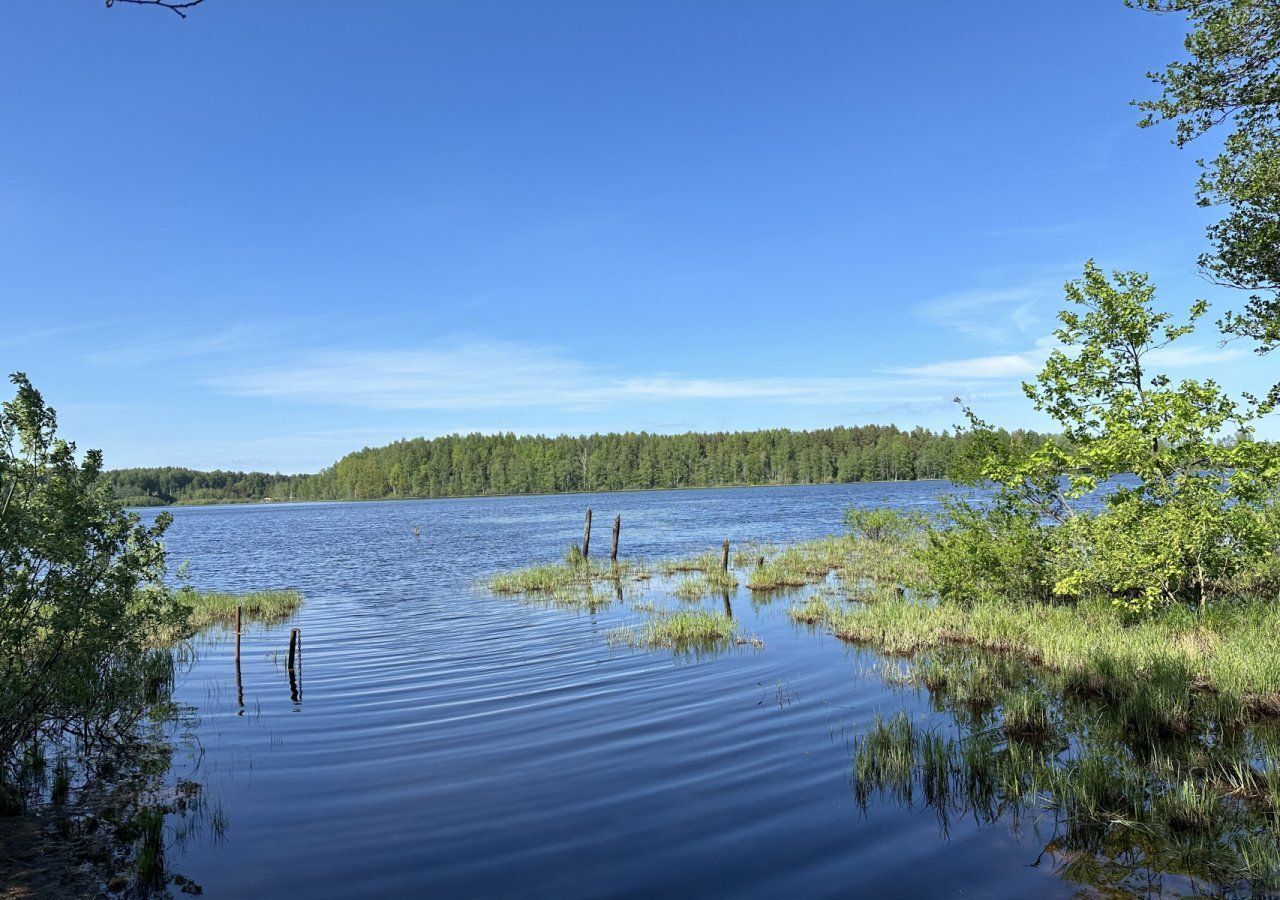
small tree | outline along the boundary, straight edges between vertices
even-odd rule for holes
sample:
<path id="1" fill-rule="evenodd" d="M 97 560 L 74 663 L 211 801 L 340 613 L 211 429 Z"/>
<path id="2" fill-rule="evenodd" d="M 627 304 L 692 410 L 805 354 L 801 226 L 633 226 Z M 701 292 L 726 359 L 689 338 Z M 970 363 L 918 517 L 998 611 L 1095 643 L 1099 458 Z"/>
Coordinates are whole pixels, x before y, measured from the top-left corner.
<path id="1" fill-rule="evenodd" d="M 1197 301 L 1183 323 L 1155 308 L 1155 291 L 1145 274 L 1114 272 L 1111 280 L 1090 260 L 1081 279 L 1065 286 L 1070 308 L 1060 312 L 1059 349 L 1053 351 L 1035 382 L 1023 386 L 1036 408 L 1050 415 L 1061 428 L 1063 440 L 1028 449 L 990 440 L 991 429 L 966 409 L 980 453 L 971 480 L 990 480 L 1001 488 L 997 506 L 1041 527 L 1054 522 L 1053 592 L 1060 596 L 1103 594 L 1139 610 L 1167 601 L 1193 601 L 1203 607 L 1234 574 L 1258 561 L 1274 539 L 1263 523 L 1263 512 L 1280 480 L 1280 456 L 1273 445 L 1253 441 L 1250 426 L 1268 407 L 1248 400 L 1236 402 L 1211 380 L 1173 380 L 1150 370 L 1151 355 L 1192 332 L 1207 305 Z M 1081 513 L 1079 500 L 1101 489 L 1104 495 L 1098 512 Z"/>
<path id="2" fill-rule="evenodd" d="M 77 463 L 74 444 L 56 437 L 56 415 L 22 373 L 11 376 L 17 395 L 0 408 L 0 783 L 12 772 L 16 751 L 34 741 L 74 736 L 80 751 L 88 753 L 127 732 L 171 675 L 170 653 L 152 650 L 155 635 L 175 629 L 185 612 L 174 595 L 163 588 L 164 552 L 159 540 L 170 520 L 165 513 L 149 528 L 119 506 L 100 479 L 102 459 L 99 451 L 90 451 Z"/>

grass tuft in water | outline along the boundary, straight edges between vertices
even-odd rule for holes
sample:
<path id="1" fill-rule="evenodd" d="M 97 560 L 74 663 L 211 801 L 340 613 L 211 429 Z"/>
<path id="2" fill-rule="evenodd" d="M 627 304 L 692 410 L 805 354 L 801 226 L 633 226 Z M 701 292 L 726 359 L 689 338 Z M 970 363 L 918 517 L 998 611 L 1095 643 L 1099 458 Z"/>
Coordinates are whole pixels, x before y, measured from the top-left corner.
<path id="1" fill-rule="evenodd" d="M 164 884 L 164 850 L 163 831 L 165 815 L 163 809 L 152 807 L 139 811 L 135 817 L 133 824 L 139 835 L 135 844 L 135 852 L 134 863 L 137 880 L 144 889 L 159 887 Z"/>
<path id="2" fill-rule="evenodd" d="M 236 606 L 242 606 L 242 620 L 267 624 L 274 624 L 285 621 L 295 613 L 304 601 L 301 593 L 294 590 L 272 590 L 251 592 L 242 594 L 214 592 L 199 592 L 187 589 L 182 592 L 182 602 L 191 609 L 188 626 L 196 632 L 217 624 L 232 625 Z"/>
<path id="3" fill-rule="evenodd" d="M 804 603 L 793 606 L 789 611 L 789 615 L 794 621 L 810 625 L 822 625 L 831 621 L 836 614 L 836 608 L 823 596 L 816 595 L 808 598 Z"/>
<path id="4" fill-rule="evenodd" d="M 736 643 L 750 643 L 754 646 L 762 646 L 756 638 L 738 638 L 736 622 L 724 615 L 696 609 L 660 615 L 650 619 L 641 626 L 621 627 L 609 632 L 608 639 L 611 644 L 651 649 L 669 648 L 679 653 L 701 653 L 722 650 Z"/>

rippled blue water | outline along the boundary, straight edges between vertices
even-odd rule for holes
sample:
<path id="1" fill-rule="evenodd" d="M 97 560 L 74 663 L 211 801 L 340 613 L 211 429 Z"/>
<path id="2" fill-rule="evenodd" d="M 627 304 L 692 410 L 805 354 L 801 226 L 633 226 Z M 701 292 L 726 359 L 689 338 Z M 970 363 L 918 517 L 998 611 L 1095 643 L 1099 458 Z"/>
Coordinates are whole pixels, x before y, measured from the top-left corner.
<path id="1" fill-rule="evenodd" d="M 369 503 L 176 508 L 168 542 L 174 564 L 188 559 L 194 584 L 207 589 L 299 588 L 307 601 L 293 622 L 249 631 L 243 645 L 244 710 L 236 702 L 231 647 L 224 634 L 204 639 L 178 698 L 198 708 L 199 779 L 229 824 L 221 841 L 206 830 L 169 850 L 169 866 L 201 883 L 208 897 L 493 896 L 937 896 L 1027 897 L 1073 893 L 1048 868 L 1034 866 L 1042 845 L 1033 834 L 957 822 L 944 840 L 932 813 L 885 802 L 862 815 L 850 790 L 848 733 L 880 712 L 927 711 L 927 700 L 889 689 L 875 673 L 876 658 L 787 619 L 787 600 L 754 604 L 744 588 L 733 600 L 733 614 L 767 646 L 694 660 L 607 646 L 607 628 L 639 617 L 624 605 L 592 614 L 545 608 L 487 594 L 478 584 L 489 573 L 559 557 L 580 536 L 583 509 L 595 508 L 594 548 L 606 548 L 613 515 L 622 513 L 622 556 L 655 558 L 715 548 L 721 540 L 777 542 L 835 533 L 849 503 L 930 509 L 949 487 L 941 482 Z M 281 658 L 292 625 L 303 631 L 303 694 L 295 704 Z"/>

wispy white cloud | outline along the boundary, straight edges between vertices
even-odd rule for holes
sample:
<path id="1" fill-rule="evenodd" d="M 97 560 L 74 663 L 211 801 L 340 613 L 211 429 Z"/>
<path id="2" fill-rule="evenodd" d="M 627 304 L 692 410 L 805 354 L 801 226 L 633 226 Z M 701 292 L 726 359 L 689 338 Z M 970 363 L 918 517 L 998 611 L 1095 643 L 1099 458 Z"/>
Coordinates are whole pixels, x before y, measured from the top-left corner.
<path id="1" fill-rule="evenodd" d="M 1152 351 L 1145 359 L 1150 367 L 1175 369 L 1193 366 L 1202 366 L 1220 364 L 1248 357 L 1250 354 L 1238 347 L 1193 346 L 1170 347 Z"/>
<path id="2" fill-rule="evenodd" d="M 52 337 L 60 337 L 68 334 L 101 329 L 127 320 L 113 320 L 102 322 L 92 322 L 37 330 L 17 335 L 6 336 L 0 340 L 0 347 L 10 347 L 33 343 Z"/>
<path id="3" fill-rule="evenodd" d="M 920 303 L 915 309 L 916 315 L 928 322 L 944 327 L 965 335 L 996 343 L 1018 338 L 1032 332 L 1042 325 L 1044 317 L 1041 308 L 1047 307 L 1052 296 L 1047 285 L 1026 285 L 994 289 L 976 289 L 957 292 Z"/>
<path id="4" fill-rule="evenodd" d="M 231 352 L 244 350 L 263 340 L 265 336 L 261 328 L 252 328 L 247 325 L 235 325 L 228 328 L 193 336 L 168 335 L 140 340 L 122 342 L 88 354 L 87 360 L 96 365 L 136 366 L 211 355 L 224 355 Z"/>
<path id="5" fill-rule="evenodd" d="M 926 378 L 993 379 L 1019 378 L 1031 375 L 1037 370 L 1037 361 L 1033 352 L 992 356 L 987 356 L 945 361 L 909 367 L 898 367 L 887 370 L 891 373 Z"/>
<path id="6" fill-rule="evenodd" d="M 1034 375 L 1042 366 L 1057 342 L 1051 335 L 1037 340 L 1031 349 L 1017 353 L 950 360 L 908 367 L 897 367 L 884 370 L 890 374 L 927 378 L 952 378 L 971 381 L 1022 379 Z M 1144 359 L 1145 366 L 1149 371 L 1170 370 L 1226 363 L 1249 355 L 1243 349 L 1203 346 L 1164 348 L 1150 352 Z"/>
<path id="7" fill-rule="evenodd" d="M 1049 328 L 1054 311 L 1061 302 L 1064 282 L 1078 273 L 1076 265 L 1058 264 L 1015 269 L 1003 269 L 986 272 L 978 278 L 978 286 L 927 299 L 915 305 L 913 312 L 918 318 L 965 336 L 991 343 L 1008 345 L 1026 341 Z"/>
<path id="8" fill-rule="evenodd" d="M 674 373 L 623 375 L 575 360 L 552 348 L 502 341 L 475 341 L 430 346 L 415 350 L 331 352 L 308 357 L 291 364 L 246 369 L 206 379 L 208 385 L 228 394 L 393 409 L 467 410 L 494 408 L 534 408 L 589 409 L 623 401 L 654 402 L 717 400 L 842 405 L 932 402 L 955 391 L 950 376 L 909 373 L 883 373 L 857 377 L 692 377 Z"/>

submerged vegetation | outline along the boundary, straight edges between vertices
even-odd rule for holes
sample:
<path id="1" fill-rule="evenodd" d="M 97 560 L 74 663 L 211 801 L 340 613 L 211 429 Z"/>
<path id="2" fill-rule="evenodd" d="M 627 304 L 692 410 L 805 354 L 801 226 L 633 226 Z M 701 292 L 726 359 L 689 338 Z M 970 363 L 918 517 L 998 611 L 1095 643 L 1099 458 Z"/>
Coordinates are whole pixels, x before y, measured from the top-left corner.
<path id="1" fill-rule="evenodd" d="M 1195 893 L 1199 882 L 1214 891 L 1260 894 L 1280 888 L 1280 771 L 1276 764 L 1280 735 L 1273 727 L 1222 731 L 1199 719 L 1183 734 L 1158 739 L 1135 731 L 1125 709 L 1094 696 L 1059 695 L 1041 681 L 1042 672 L 1019 660 L 944 648 L 912 660 L 888 674 L 899 683 L 925 688 L 935 710 L 949 712 L 954 729 L 899 713 L 876 721 L 853 736 L 851 781 L 857 801 L 866 812 L 873 797 L 933 810 L 944 834 L 962 817 L 984 824 L 1009 821 L 1032 833 L 1043 847 L 1036 858 L 1050 860 L 1061 877 L 1106 892 Z"/>
<path id="2" fill-rule="evenodd" d="M 699 601 L 715 574 L 744 578 L 748 593 L 765 601 L 785 590 L 798 594 L 789 618 L 891 658 L 888 680 L 924 688 L 953 725 L 921 724 L 903 711 L 856 735 L 851 779 L 860 805 L 878 795 L 911 805 L 919 796 L 946 828 L 960 814 L 984 822 L 1025 820 L 1050 832 L 1043 849 L 1066 878 L 1110 892 L 1169 882 L 1170 890 L 1273 891 L 1280 882 L 1280 573 L 1280 447 L 1256 440 L 1251 428 L 1271 407 L 1250 397 L 1232 398 L 1211 381 L 1179 382 L 1146 368 L 1151 354 L 1190 334 L 1204 307 L 1197 303 L 1184 323 L 1157 309 L 1145 275 L 1102 272 L 1090 263 L 1082 279 L 1069 285 L 1059 342 L 1027 396 L 1060 425 L 1065 440 L 1032 445 L 1011 441 L 970 413 L 962 477 L 987 492 L 978 499 L 952 500 L 938 519 L 880 509 L 850 509 L 847 534 L 736 556 L 731 574 L 714 553 L 656 565 L 662 591 Z M 725 615 L 699 608 L 673 612 L 654 607 L 646 621 L 610 632 L 611 643 L 696 653 L 728 646 L 737 639 L 727 590 Z"/>

